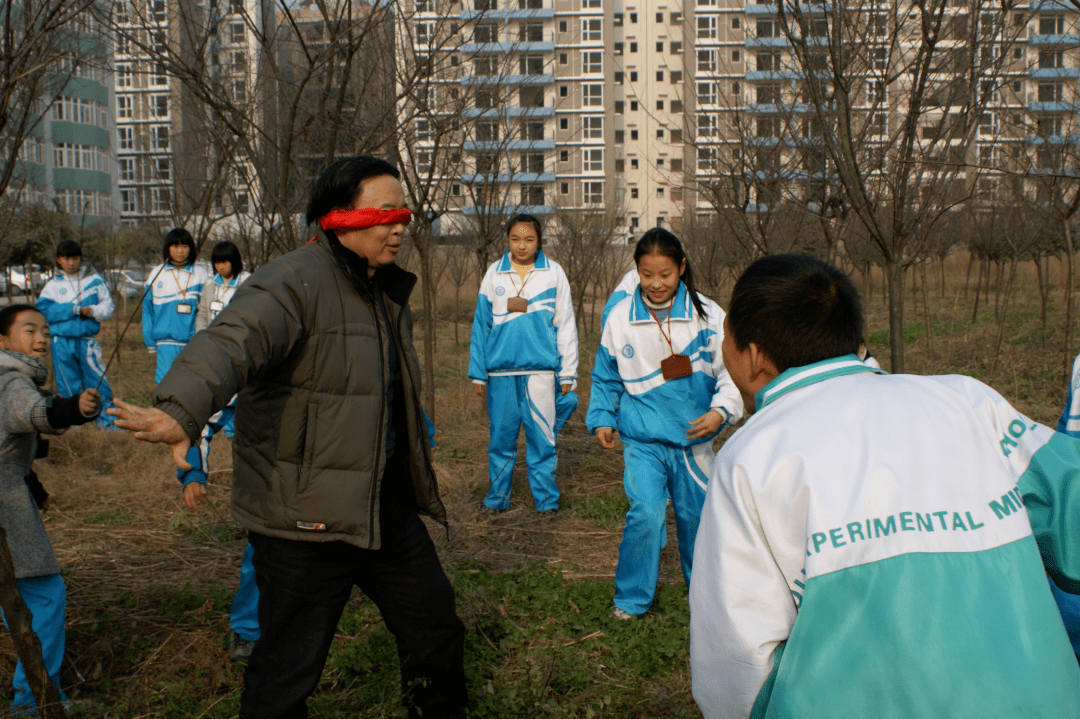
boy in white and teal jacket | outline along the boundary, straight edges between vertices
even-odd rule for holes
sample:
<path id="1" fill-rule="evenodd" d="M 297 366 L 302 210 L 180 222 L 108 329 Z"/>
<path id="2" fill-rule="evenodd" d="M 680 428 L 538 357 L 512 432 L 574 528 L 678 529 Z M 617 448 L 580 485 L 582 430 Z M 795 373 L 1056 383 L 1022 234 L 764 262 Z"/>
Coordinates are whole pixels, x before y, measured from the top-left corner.
<path id="1" fill-rule="evenodd" d="M 723 352 L 727 368 L 753 414 L 718 453 L 697 539 L 694 582 L 690 587 L 692 691 L 705 717 L 980 717 L 1080 717 L 1080 672 L 1045 578 L 1044 563 L 1057 583 L 1076 592 L 1080 582 L 1080 443 L 1024 417 L 993 389 L 969 377 L 888 375 L 858 361 L 864 321 L 856 290 L 848 277 L 818 259 L 788 255 L 757 260 L 737 281 L 729 307 Z"/>

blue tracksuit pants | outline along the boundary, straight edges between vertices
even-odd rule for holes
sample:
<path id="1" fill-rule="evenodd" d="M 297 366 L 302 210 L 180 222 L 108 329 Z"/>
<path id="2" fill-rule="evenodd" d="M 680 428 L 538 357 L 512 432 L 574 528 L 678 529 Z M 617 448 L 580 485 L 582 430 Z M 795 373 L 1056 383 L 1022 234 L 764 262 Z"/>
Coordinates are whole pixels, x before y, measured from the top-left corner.
<path id="1" fill-rule="evenodd" d="M 555 443 L 556 385 L 554 376 L 550 373 L 510 376 L 488 376 L 487 403 L 490 430 L 489 453 L 489 468 L 490 490 L 482 504 L 492 509 L 507 509 L 510 504 L 513 470 L 517 455 L 517 442 L 520 429 L 524 424 L 528 477 L 535 509 L 540 512 L 558 508 L 559 491 L 555 481 L 557 458 Z"/>
<path id="2" fill-rule="evenodd" d="M 101 413 L 95 422 L 101 427 L 112 427 L 114 419 L 104 411 L 113 406 L 112 398 L 113 394 L 107 379 L 103 379 L 105 369 L 101 347 L 97 341 L 91 337 L 74 337 L 52 336 L 51 351 L 58 392 L 64 398 L 79 394 L 86 389 L 97 388 L 101 396 Z"/>
<path id="3" fill-rule="evenodd" d="M 156 385 L 161 382 L 173 362 L 179 354 L 185 345 L 171 342 L 158 342 L 155 347 L 156 351 L 156 365 L 154 381 Z"/>
<path id="4" fill-rule="evenodd" d="M 695 539 L 714 458 L 710 442 L 684 447 L 651 442 L 641 443 L 622 436 L 624 451 L 624 487 L 630 505 L 620 545 L 615 580 L 615 606 L 630 614 L 639 615 L 645 613 L 653 602 L 658 579 L 660 553 L 666 543 L 666 500 L 671 499 L 674 507 L 680 556 L 684 580 L 690 584 Z"/>
<path id="5" fill-rule="evenodd" d="M 60 688 L 60 672 L 65 646 L 66 589 L 60 574 L 16 580 L 18 588 L 24 602 L 32 613 L 32 628 L 41 643 L 44 665 L 52 682 Z M 16 666 L 13 679 L 14 695 L 12 706 L 13 715 L 21 711 L 29 712 L 32 707 L 36 707 L 36 702 L 27 681 L 23 665 L 20 660 Z M 62 698 L 66 700 L 66 695 L 61 691 Z M 3 623 L 7 626 L 6 616 Z"/>
<path id="6" fill-rule="evenodd" d="M 240 586 L 231 605 L 231 625 L 234 631 L 247 641 L 258 641 L 260 634 L 257 611 L 259 594 L 255 581 L 254 567 L 252 561 L 253 550 L 250 543 L 245 550 L 241 569 Z M 178 480 L 185 486 L 192 482 L 206 483 L 209 469 L 208 460 L 211 440 L 217 432 L 229 430 L 232 426 L 235 413 L 234 397 L 230 404 L 212 416 L 203 429 L 199 446 L 190 448 L 186 456 L 187 462 L 193 466 L 191 470 L 177 470 Z"/>

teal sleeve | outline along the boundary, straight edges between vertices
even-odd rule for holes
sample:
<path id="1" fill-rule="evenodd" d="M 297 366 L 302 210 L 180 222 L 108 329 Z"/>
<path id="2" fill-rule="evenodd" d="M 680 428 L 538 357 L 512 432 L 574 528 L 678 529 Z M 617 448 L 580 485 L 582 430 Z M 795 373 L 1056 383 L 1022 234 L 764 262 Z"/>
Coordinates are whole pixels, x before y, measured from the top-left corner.
<path id="1" fill-rule="evenodd" d="M 1080 594 L 1080 440 L 1055 432 L 1046 444 L 1034 453 L 1027 469 L 1020 478 L 1018 484 L 1045 567 L 1060 588 L 1071 593 Z"/>
<path id="2" fill-rule="evenodd" d="M 597 351 L 592 376 L 592 384 L 590 392 L 590 400 L 586 416 L 586 424 L 589 432 L 593 433 L 600 427 L 617 427 L 617 418 L 619 401 L 623 390 L 623 382 L 618 370 L 618 363 L 602 342 Z"/>
<path id="3" fill-rule="evenodd" d="M 144 294 L 142 308 L 142 332 L 145 346 L 152 349 L 157 345 L 153 335 L 154 325 L 154 316 L 153 287 L 149 285 L 144 288 Z"/>
<path id="4" fill-rule="evenodd" d="M 486 348 L 493 321 L 492 306 L 487 296 L 479 292 L 476 307 L 474 312 L 473 325 L 470 341 L 470 357 L 468 375 L 470 379 L 486 382 L 488 378 L 488 370 L 486 358 Z"/>

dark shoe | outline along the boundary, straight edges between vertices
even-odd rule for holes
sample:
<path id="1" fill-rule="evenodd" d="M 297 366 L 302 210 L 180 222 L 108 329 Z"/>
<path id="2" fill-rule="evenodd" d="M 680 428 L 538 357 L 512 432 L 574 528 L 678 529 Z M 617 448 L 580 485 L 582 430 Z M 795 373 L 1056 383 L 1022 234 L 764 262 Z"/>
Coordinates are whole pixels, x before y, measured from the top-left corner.
<path id="1" fill-rule="evenodd" d="M 503 508 L 493 508 L 486 505 L 481 505 L 481 511 L 485 514 L 492 516 L 503 514 L 509 510 L 509 507 Z"/>
<path id="2" fill-rule="evenodd" d="M 537 512 L 542 517 L 556 517 L 561 513 L 558 507 L 550 509 Z"/>
<path id="3" fill-rule="evenodd" d="M 234 632 L 228 652 L 229 659 L 233 662 L 247 662 L 250 658 L 257 641 L 249 641 L 242 638 L 239 634 Z"/>

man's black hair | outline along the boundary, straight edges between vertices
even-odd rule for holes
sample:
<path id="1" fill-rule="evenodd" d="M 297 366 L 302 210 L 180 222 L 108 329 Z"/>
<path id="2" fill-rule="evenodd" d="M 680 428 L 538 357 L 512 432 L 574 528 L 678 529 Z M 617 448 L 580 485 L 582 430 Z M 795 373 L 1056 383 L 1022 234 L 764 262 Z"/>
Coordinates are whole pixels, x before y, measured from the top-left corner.
<path id="1" fill-rule="evenodd" d="M 165 262 L 170 262 L 169 247 L 176 245 L 186 245 L 189 249 L 189 253 L 185 264 L 193 264 L 197 256 L 197 249 L 193 238 L 190 232 L 183 228 L 174 228 L 167 233 L 164 238 L 162 255 Z"/>
<path id="2" fill-rule="evenodd" d="M 229 262 L 231 265 L 233 278 L 237 276 L 243 271 L 243 262 L 241 254 L 237 246 L 232 241 L 221 241 L 214 246 L 211 257 L 211 262 L 215 265 L 220 262 Z"/>
<path id="3" fill-rule="evenodd" d="M 399 179 L 400 173 L 394 166 L 385 160 L 369 156 L 357 156 L 336 161 L 324 170 L 317 179 L 312 190 L 306 213 L 307 223 L 312 224 L 333 210 L 348 208 L 358 196 L 361 190 L 361 183 L 369 178 L 386 175 Z"/>
<path id="4" fill-rule="evenodd" d="M 64 257 L 82 257 L 82 250 L 80 244 L 73 240 L 63 240 L 56 246 L 55 255 L 57 258 Z"/>
<path id="5" fill-rule="evenodd" d="M 680 279 L 686 287 L 693 307 L 697 312 L 700 318 L 704 319 L 706 313 L 695 287 L 693 270 L 680 240 L 671 232 L 661 227 L 654 227 L 644 233 L 635 246 L 634 258 L 635 266 L 639 265 L 642 257 L 649 254 L 659 254 L 669 258 L 680 268 L 685 261 L 685 268 Z"/>
<path id="6" fill-rule="evenodd" d="M 537 235 L 537 251 L 541 250 L 543 241 L 542 232 L 542 228 L 540 220 L 536 217 L 530 214 L 524 213 L 518 213 L 509 219 L 506 230 L 508 236 L 515 225 L 523 223 L 532 225 Z"/>
<path id="7" fill-rule="evenodd" d="M 843 272 L 825 262 L 810 255 L 770 255 L 756 261 L 744 271 L 735 284 L 727 312 L 728 329 L 738 349 L 744 350 L 753 342 L 775 365 L 780 372 L 832 358 L 858 352 L 864 330 L 864 319 L 861 302 L 854 284 Z"/>
<path id="8" fill-rule="evenodd" d="M 7 337 L 18 315 L 26 311 L 30 311 L 41 312 L 35 307 L 28 304 L 12 304 L 0 309 L 0 335 Z"/>

